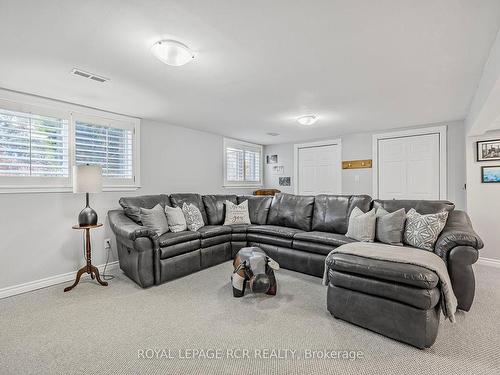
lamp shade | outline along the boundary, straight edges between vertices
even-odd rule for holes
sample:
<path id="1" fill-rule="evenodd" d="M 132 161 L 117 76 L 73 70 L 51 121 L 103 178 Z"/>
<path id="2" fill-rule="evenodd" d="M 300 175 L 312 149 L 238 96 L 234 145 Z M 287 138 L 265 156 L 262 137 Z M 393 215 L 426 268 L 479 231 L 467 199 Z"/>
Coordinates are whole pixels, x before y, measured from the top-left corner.
<path id="1" fill-rule="evenodd" d="M 101 166 L 95 165 L 78 165 L 73 167 L 73 193 L 96 193 L 102 191 L 102 170 Z"/>

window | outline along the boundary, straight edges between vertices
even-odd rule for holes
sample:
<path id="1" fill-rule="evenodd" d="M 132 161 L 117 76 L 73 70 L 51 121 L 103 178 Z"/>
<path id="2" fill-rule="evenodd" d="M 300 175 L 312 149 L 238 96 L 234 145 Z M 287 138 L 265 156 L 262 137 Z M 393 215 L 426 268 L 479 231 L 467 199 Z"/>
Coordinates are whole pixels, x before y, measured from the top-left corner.
<path id="1" fill-rule="evenodd" d="M 258 145 L 224 138 L 224 185 L 229 187 L 254 186 L 262 186 L 262 146 Z"/>
<path id="2" fill-rule="evenodd" d="M 134 128 L 133 124 L 113 122 L 109 120 L 94 118 L 86 118 L 79 116 L 75 116 L 75 164 L 93 164 L 102 166 L 102 171 L 105 183 L 109 185 L 122 185 L 134 181 L 134 163 L 133 142 Z"/>
<path id="3" fill-rule="evenodd" d="M 138 138 L 139 120 L 131 119 L 117 115 L 110 115 L 113 119 L 96 116 L 89 116 L 70 111 L 72 107 L 65 110 L 37 107 L 7 100 L 0 100 L 0 192 L 71 191 L 72 165 L 85 163 L 102 165 L 105 189 L 124 190 L 138 187 Z"/>

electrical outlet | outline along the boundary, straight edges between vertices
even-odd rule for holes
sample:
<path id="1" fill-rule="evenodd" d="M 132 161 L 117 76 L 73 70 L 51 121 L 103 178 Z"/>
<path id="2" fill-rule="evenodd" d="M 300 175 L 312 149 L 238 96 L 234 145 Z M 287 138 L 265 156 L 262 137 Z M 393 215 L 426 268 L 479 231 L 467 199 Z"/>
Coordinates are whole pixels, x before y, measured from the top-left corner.
<path id="1" fill-rule="evenodd" d="M 107 238 L 108 239 L 104 239 L 104 249 L 111 249 L 111 239 Z"/>

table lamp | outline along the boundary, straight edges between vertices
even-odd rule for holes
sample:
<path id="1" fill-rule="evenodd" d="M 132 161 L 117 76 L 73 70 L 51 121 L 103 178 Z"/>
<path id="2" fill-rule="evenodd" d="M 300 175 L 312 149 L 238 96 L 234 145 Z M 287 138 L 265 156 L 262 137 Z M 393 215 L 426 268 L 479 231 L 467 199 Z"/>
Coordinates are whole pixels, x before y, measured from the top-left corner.
<path id="1" fill-rule="evenodd" d="M 96 165 L 83 164 L 81 165 L 77 165 L 73 167 L 73 193 L 86 193 L 86 206 L 80 213 L 78 217 L 78 225 L 83 226 L 96 225 L 98 221 L 98 217 L 96 211 L 89 206 L 89 193 L 96 193 L 102 191 L 102 170 L 100 166 Z"/>

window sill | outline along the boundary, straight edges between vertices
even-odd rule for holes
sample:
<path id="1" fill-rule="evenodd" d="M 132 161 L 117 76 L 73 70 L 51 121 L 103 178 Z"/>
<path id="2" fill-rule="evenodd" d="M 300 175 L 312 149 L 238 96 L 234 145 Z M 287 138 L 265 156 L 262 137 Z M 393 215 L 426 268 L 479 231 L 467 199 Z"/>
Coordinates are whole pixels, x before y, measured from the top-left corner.
<path id="1" fill-rule="evenodd" d="M 230 184 L 232 185 L 223 185 L 223 188 L 240 188 L 238 189 L 245 188 L 262 188 L 263 186 L 263 184 L 258 184 L 252 185 L 246 184 L 238 185 L 234 185 Z"/>
<path id="2" fill-rule="evenodd" d="M 19 187 L 0 186 L 0 194 L 18 194 L 41 193 L 73 193 L 72 187 L 62 186 L 55 186 L 51 187 L 45 186 Z M 122 192 L 133 191 L 138 190 L 141 186 L 104 186 L 102 192 Z"/>

